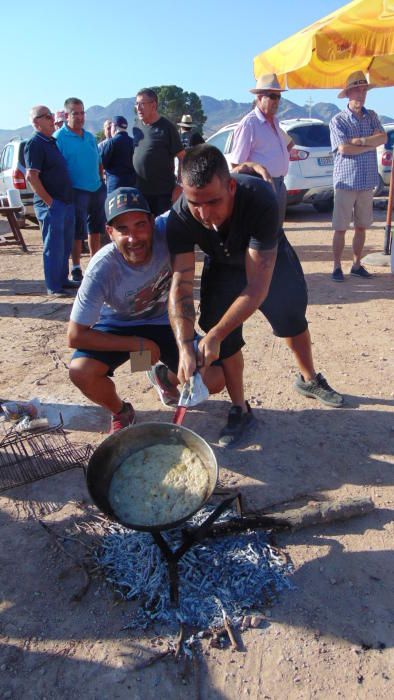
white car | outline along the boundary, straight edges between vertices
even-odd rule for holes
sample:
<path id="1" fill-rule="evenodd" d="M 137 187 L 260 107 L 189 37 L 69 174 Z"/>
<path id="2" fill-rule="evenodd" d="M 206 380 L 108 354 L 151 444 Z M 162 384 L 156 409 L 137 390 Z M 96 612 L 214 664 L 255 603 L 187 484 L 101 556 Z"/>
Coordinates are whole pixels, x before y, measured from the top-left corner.
<path id="1" fill-rule="evenodd" d="M 24 154 L 24 148 L 26 141 L 18 138 L 14 138 L 6 144 L 0 155 L 0 198 L 6 198 L 7 190 L 15 189 L 19 191 L 24 209 L 24 213 L 16 214 L 21 227 L 25 225 L 25 216 L 35 220 L 35 214 L 33 206 L 33 200 L 34 194 L 29 184 L 26 180 L 26 170 Z"/>
<path id="2" fill-rule="evenodd" d="M 333 206 L 333 159 L 330 140 L 329 126 L 321 120 L 301 118 L 280 121 L 280 127 L 292 138 L 294 145 L 290 153 L 290 160 L 288 173 L 285 178 L 285 182 L 287 190 L 287 204 L 291 205 L 303 202 L 312 204 L 317 211 L 330 211 Z M 231 154 L 235 129 L 238 123 L 234 123 L 222 128 L 206 141 L 222 151 L 231 168 Z"/>
<path id="3" fill-rule="evenodd" d="M 394 139 L 394 123 L 389 123 L 382 125 L 387 134 L 387 142 L 377 148 L 378 169 L 379 175 L 379 183 L 375 191 L 375 195 L 378 196 L 383 194 L 386 187 L 389 187 L 392 167 L 392 163 Z"/>

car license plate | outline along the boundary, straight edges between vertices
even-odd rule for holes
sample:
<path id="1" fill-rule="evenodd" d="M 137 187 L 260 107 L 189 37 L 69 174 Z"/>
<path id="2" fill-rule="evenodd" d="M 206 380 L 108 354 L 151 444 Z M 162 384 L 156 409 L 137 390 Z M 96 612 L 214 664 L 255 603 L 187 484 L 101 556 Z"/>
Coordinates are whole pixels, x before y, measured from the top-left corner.
<path id="1" fill-rule="evenodd" d="M 327 156 L 325 157 L 319 157 L 318 160 L 318 164 L 321 166 L 326 166 L 333 165 L 333 157 L 331 156 Z"/>

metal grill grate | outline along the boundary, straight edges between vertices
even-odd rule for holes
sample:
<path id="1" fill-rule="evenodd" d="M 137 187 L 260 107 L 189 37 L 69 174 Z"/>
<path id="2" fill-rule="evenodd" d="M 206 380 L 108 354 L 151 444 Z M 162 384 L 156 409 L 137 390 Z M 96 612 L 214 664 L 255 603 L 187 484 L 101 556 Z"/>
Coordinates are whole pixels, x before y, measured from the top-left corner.
<path id="1" fill-rule="evenodd" d="M 60 423 L 53 427 L 27 434 L 20 434 L 13 430 L 8 430 L 0 441 L 0 493 L 9 489 L 39 480 L 58 473 L 77 467 L 85 467 L 93 450 L 92 446 L 88 444 L 71 444 L 63 428 L 63 422 L 60 415 Z"/>

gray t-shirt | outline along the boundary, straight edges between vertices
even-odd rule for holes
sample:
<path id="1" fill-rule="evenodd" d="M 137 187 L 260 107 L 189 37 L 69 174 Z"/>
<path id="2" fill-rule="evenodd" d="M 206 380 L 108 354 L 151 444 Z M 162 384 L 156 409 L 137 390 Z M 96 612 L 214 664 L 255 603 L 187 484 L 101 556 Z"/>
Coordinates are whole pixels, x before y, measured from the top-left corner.
<path id="1" fill-rule="evenodd" d="M 165 232 L 167 215 L 156 217 L 153 241 L 152 258 L 145 265 L 133 266 L 127 263 L 113 242 L 105 246 L 92 258 L 87 268 L 71 312 L 71 320 L 81 325 L 92 326 L 98 322 L 118 327 L 145 325 L 146 324 L 165 325 L 169 324 L 167 306 L 172 273 Z"/>
<path id="2" fill-rule="evenodd" d="M 174 124 L 164 117 L 160 117 L 157 121 L 150 125 L 146 125 L 138 119 L 133 129 L 134 150 L 133 163 L 137 176 L 136 186 L 144 195 L 158 195 L 171 193 L 175 184 L 174 159 L 177 153 L 184 149 L 178 132 Z"/>

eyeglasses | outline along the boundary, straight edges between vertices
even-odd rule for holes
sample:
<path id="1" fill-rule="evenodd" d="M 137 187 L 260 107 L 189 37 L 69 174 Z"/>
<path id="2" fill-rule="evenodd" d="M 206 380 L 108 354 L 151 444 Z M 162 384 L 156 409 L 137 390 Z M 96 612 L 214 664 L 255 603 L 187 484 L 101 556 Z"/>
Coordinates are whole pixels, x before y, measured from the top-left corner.
<path id="1" fill-rule="evenodd" d="M 135 108 L 141 107 L 145 107 L 148 104 L 152 103 L 154 101 L 152 100 L 148 101 L 142 101 L 138 103 L 135 103 Z"/>
<path id="2" fill-rule="evenodd" d="M 81 111 L 70 111 L 70 113 L 69 114 L 74 117 L 77 116 L 83 116 L 85 115 L 85 111 L 83 110 Z"/>
<path id="3" fill-rule="evenodd" d="M 54 114 L 53 114 L 49 112 L 44 114 L 38 115 L 34 118 L 38 119 L 45 118 L 45 119 L 50 120 L 54 119 Z"/>

